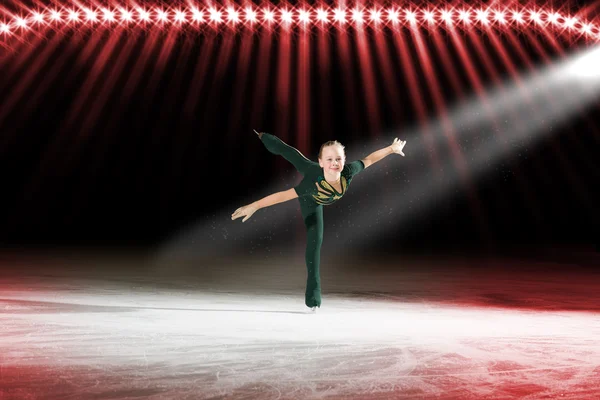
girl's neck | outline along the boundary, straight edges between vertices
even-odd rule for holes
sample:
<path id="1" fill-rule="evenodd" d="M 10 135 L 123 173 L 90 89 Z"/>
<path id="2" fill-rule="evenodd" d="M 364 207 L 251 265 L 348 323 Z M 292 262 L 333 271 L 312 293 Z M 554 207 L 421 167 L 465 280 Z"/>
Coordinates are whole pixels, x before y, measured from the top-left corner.
<path id="1" fill-rule="evenodd" d="M 333 176 L 326 173 L 325 172 L 324 176 L 327 182 L 333 183 L 337 183 L 340 179 L 341 177 L 341 173 L 340 173 L 333 175 Z"/>

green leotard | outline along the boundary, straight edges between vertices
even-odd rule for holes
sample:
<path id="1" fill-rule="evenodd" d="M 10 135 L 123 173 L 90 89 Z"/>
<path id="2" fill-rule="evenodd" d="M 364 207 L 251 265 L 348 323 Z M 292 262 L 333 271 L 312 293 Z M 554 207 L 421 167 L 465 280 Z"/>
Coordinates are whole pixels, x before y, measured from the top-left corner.
<path id="1" fill-rule="evenodd" d="M 271 153 L 282 156 L 288 161 L 303 175 L 303 179 L 294 189 L 297 193 L 300 204 L 302 216 L 307 230 L 307 242 L 305 255 L 307 270 L 307 280 L 305 298 L 305 303 L 308 307 L 321 306 L 320 259 L 320 254 L 323 237 L 323 205 L 330 205 L 342 197 L 347 191 L 353 177 L 365 169 L 362 161 L 358 160 L 345 165 L 342 171 L 340 180 L 341 193 L 325 181 L 323 169 L 318 164 L 308 159 L 298 150 L 290 146 L 271 134 L 263 133 L 261 139 L 265 146 Z"/>

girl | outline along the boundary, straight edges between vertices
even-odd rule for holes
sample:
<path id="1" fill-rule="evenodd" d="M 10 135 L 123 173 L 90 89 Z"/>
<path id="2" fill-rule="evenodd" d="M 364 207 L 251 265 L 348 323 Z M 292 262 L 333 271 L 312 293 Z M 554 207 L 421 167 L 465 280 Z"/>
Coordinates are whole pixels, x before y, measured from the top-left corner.
<path id="1" fill-rule="evenodd" d="M 238 208 L 232 215 L 232 220 L 243 217 L 242 223 L 250 218 L 257 210 L 276 204 L 298 198 L 300 203 L 301 212 L 307 232 L 307 242 L 305 255 L 307 270 L 307 279 L 305 297 L 305 304 L 314 312 L 321 304 L 320 261 L 320 252 L 323 239 L 323 206 L 332 204 L 339 199 L 346 193 L 353 178 L 366 168 L 391 154 L 399 154 L 404 156 L 403 149 L 407 141 L 400 141 L 396 138 L 391 145 L 372 153 L 364 158 L 345 165 L 345 157 L 344 146 L 337 141 L 328 141 L 321 146 L 318 157 L 318 164 L 308 159 L 296 149 L 288 145 L 273 135 L 254 131 L 265 146 L 271 153 L 282 156 L 294 166 L 303 176 L 302 181 L 294 188 L 272 194 L 248 205 Z"/>

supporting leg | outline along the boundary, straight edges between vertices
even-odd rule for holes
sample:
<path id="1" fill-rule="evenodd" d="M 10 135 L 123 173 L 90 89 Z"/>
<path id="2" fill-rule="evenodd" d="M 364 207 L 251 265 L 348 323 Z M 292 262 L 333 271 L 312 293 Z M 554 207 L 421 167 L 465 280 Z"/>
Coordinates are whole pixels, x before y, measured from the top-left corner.
<path id="1" fill-rule="evenodd" d="M 309 307 L 320 307 L 321 303 L 320 261 L 321 246 L 323 241 L 323 228 L 324 224 L 323 217 L 323 209 L 322 205 L 312 206 L 312 210 L 308 211 L 303 210 L 303 215 L 304 221 L 307 231 L 306 253 L 305 254 L 307 270 L 307 280 L 305 298 L 305 304 Z"/>

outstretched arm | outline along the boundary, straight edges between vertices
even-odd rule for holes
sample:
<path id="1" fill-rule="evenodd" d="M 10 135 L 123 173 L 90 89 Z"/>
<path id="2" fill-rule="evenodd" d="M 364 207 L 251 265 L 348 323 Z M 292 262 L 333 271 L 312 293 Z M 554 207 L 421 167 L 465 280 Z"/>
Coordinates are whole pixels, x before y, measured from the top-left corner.
<path id="1" fill-rule="evenodd" d="M 405 156 L 402 151 L 407 141 L 401 141 L 396 138 L 391 145 L 376 151 L 370 154 L 362 160 L 365 168 L 381 160 L 387 156 L 391 154 L 399 154 Z"/>
<path id="2" fill-rule="evenodd" d="M 291 200 L 298 197 L 298 196 L 294 188 L 288 190 L 274 193 L 263 198 L 255 202 L 245 206 L 239 208 L 231 215 L 232 221 L 245 215 L 245 218 L 241 221 L 244 222 L 250 218 L 258 209 L 264 208 L 272 205 Z"/>

